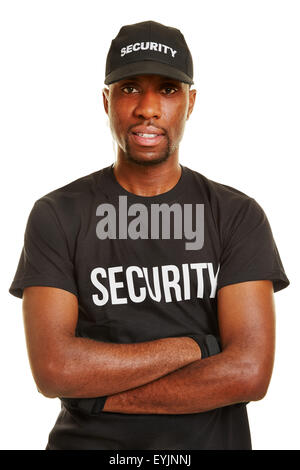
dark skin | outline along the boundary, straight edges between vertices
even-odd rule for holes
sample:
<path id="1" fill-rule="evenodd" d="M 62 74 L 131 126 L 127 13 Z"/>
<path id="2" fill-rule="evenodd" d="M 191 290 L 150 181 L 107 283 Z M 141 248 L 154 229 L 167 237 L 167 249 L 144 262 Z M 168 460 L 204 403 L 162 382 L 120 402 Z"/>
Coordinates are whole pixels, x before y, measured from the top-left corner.
<path id="1" fill-rule="evenodd" d="M 272 282 L 265 279 L 226 286 L 218 291 L 218 315 L 222 347 L 222 353 L 202 361 L 198 345 L 190 338 L 168 338 L 142 343 L 124 345 L 98 342 L 87 338 L 75 338 L 75 329 L 78 316 L 78 302 L 76 297 L 69 292 L 55 288 L 34 286 L 24 289 L 23 305 L 24 321 L 29 357 L 34 377 L 40 392 L 49 397 L 88 397 L 109 395 L 103 411 L 125 413 L 160 413 L 169 414 L 196 413 L 236 403 L 261 399 L 267 391 L 272 372 L 275 346 L 275 313 Z M 118 146 L 117 160 L 114 169 L 117 180 L 128 191 L 143 196 L 153 196 L 167 191 L 174 187 L 180 177 L 179 146 L 186 122 L 193 110 L 196 94 L 188 85 L 158 76 L 151 75 L 135 77 L 113 84 L 103 92 L 104 107 L 110 119 L 111 129 Z M 152 142 L 153 132 L 159 133 Z M 134 130 L 143 131 L 133 135 Z"/>
<path id="2" fill-rule="evenodd" d="M 196 90 L 190 90 L 189 85 L 178 81 L 155 75 L 146 75 L 120 81 L 111 85 L 103 91 L 104 108 L 109 117 L 112 133 L 118 145 L 117 160 L 114 169 L 116 178 L 123 187 L 132 193 L 143 196 L 153 196 L 167 191 L 175 186 L 180 177 L 181 171 L 179 163 L 179 145 L 184 132 L 185 125 L 193 109 L 196 96 Z M 135 144 L 132 138 L 131 129 L 138 125 L 155 126 L 165 134 L 159 145 L 147 147 Z M 168 152 L 169 157 L 161 161 Z M 127 149 L 125 143 L 129 141 Z"/>
<path id="3" fill-rule="evenodd" d="M 103 411 L 125 413 L 142 413 L 179 414 L 205 412 L 217 408 L 242 402 L 261 400 L 266 394 L 272 373 L 275 347 L 275 328 L 273 294 L 272 282 L 268 281 L 253 281 L 224 287 L 218 292 L 218 309 L 222 348 L 222 353 L 202 360 L 198 360 L 184 367 L 148 384 L 108 397 Z"/>

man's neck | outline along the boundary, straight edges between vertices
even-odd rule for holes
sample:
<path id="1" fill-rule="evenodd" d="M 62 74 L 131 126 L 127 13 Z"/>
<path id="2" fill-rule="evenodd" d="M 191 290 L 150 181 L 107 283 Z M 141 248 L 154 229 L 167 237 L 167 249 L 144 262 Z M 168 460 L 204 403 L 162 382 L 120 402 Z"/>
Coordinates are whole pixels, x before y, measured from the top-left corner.
<path id="1" fill-rule="evenodd" d="M 118 158 L 113 168 L 115 178 L 122 187 L 131 193 L 141 196 L 148 197 L 155 196 L 166 192 L 172 189 L 178 182 L 181 176 L 181 168 L 179 164 L 178 158 L 173 155 L 166 161 L 155 165 L 146 166 L 135 163 L 124 159 Z"/>

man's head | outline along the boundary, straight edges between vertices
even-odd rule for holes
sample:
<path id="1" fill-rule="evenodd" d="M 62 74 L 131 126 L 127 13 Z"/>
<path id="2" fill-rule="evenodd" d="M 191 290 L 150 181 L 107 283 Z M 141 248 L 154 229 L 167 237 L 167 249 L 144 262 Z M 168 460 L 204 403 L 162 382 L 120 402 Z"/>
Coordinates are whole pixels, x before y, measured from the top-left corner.
<path id="1" fill-rule="evenodd" d="M 171 155 L 178 154 L 179 143 L 183 135 L 185 123 L 192 111 L 197 91 L 190 89 L 193 79 L 193 67 L 192 58 L 183 36 L 178 29 L 168 27 L 151 21 L 122 27 L 118 35 L 112 42 L 107 58 L 105 84 L 110 86 L 103 91 L 104 107 L 109 117 L 112 134 L 118 145 L 118 155 L 138 164 L 145 165 L 151 165 L 160 163 L 168 159 Z"/>

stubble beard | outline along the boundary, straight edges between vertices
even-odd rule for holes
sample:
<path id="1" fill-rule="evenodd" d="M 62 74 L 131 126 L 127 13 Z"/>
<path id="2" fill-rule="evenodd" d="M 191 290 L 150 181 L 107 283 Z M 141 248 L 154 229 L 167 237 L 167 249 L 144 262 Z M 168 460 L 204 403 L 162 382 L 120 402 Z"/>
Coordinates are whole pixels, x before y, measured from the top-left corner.
<path id="1" fill-rule="evenodd" d="M 125 146 L 125 151 L 124 155 L 128 162 L 134 163 L 143 166 L 152 166 L 160 164 L 168 160 L 169 158 L 172 154 L 174 150 L 172 152 L 172 149 L 168 135 L 167 134 L 165 135 L 167 142 L 167 144 L 165 150 L 162 150 L 159 156 L 154 158 L 150 158 L 146 160 L 140 158 L 135 154 L 134 153 L 130 147 L 129 141 L 129 137 L 127 135 L 126 139 Z"/>

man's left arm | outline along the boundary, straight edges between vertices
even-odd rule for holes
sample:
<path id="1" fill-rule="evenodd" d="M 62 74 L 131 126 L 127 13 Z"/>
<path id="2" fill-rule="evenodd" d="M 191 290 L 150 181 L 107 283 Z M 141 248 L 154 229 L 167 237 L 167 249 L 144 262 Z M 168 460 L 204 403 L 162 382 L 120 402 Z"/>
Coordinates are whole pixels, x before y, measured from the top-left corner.
<path id="1" fill-rule="evenodd" d="M 139 387 L 109 396 L 102 411 L 132 414 L 182 414 L 203 412 L 213 409 L 238 403 L 260 400 L 265 396 L 271 377 L 273 367 L 275 347 L 275 312 L 272 282 L 267 280 L 244 282 L 223 287 L 218 292 L 218 315 L 222 352 L 218 354 L 205 359 L 196 361 L 165 376 Z"/>

